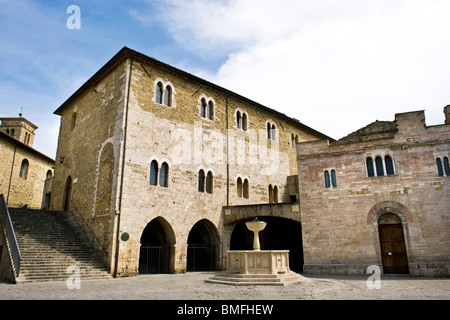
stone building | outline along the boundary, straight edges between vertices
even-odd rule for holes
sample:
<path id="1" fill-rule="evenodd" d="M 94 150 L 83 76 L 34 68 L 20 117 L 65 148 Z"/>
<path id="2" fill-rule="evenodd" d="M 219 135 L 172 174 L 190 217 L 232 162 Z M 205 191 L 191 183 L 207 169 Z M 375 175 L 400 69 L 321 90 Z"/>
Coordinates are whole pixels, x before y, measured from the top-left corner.
<path id="1" fill-rule="evenodd" d="M 337 141 L 319 141 L 302 143 L 297 146 L 298 158 L 300 205 L 303 232 L 304 272 L 311 273 L 365 274 L 368 266 L 377 265 L 386 273 L 407 273 L 420 276 L 448 276 L 450 272 L 450 172 L 449 164 L 450 150 L 450 105 L 444 108 L 445 124 L 433 126 L 426 126 L 424 111 L 396 114 L 394 121 L 377 121 Z"/>
<path id="2" fill-rule="evenodd" d="M 271 243 L 285 243 L 289 237 L 301 239 L 300 217 L 298 203 L 296 143 L 330 138 L 287 116 L 221 87 L 125 47 L 121 50 L 54 112 L 61 117 L 61 121 L 50 209 L 71 211 L 80 223 L 102 256 L 112 274 L 120 276 L 162 272 L 167 273 L 202 270 L 220 270 L 225 264 L 226 250 L 232 247 L 245 247 L 249 235 L 242 228 L 243 220 L 260 215 L 267 216 L 272 223 Z M 294 256 L 298 262 L 302 259 L 301 244 Z M 264 249 L 265 240 L 263 234 L 261 241 Z"/>
<path id="3" fill-rule="evenodd" d="M 21 116 L 19 117 L 8 117 L 0 118 L 1 123 L 0 128 L 0 152 L 1 156 L 0 175 L 0 193 L 4 194 L 6 201 L 10 207 L 48 208 L 50 200 L 51 190 L 51 178 L 53 174 L 54 160 L 33 148 L 34 137 L 37 126 Z"/>

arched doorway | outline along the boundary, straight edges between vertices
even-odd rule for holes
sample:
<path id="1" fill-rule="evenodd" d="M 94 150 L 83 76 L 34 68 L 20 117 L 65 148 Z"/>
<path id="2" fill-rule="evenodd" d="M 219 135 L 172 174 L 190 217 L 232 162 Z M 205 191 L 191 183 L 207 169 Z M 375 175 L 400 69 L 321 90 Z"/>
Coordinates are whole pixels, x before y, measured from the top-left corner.
<path id="1" fill-rule="evenodd" d="M 303 272 L 304 257 L 303 256 L 302 228 L 300 223 L 289 219 L 273 217 L 258 217 L 259 220 L 267 222 L 265 229 L 259 233 L 260 242 L 261 246 L 261 250 L 289 250 L 289 261 L 290 269 L 297 272 Z M 245 224 L 245 221 L 240 221 L 235 227 L 231 235 L 230 246 L 230 250 L 253 250 L 253 232 L 249 231 Z"/>
<path id="2" fill-rule="evenodd" d="M 385 213 L 380 216 L 378 220 L 378 229 L 380 245 L 381 256 L 384 274 L 409 274 L 407 253 L 404 234 L 401 219 L 396 215 L 392 213 Z"/>
<path id="3" fill-rule="evenodd" d="M 154 219 L 147 225 L 142 234 L 140 241 L 139 270 L 139 274 L 149 274 L 170 273 L 171 269 L 173 252 L 173 246 L 175 243 L 175 239 L 173 231 L 168 222 L 162 218 L 159 217 Z"/>
<path id="4" fill-rule="evenodd" d="M 71 192 L 72 188 L 72 180 L 71 176 L 69 176 L 66 181 L 65 189 L 64 193 L 64 197 L 63 210 L 65 211 L 69 211 L 70 209 Z"/>
<path id="5" fill-rule="evenodd" d="M 209 221 L 204 219 L 196 223 L 190 231 L 187 242 L 187 271 L 211 271 L 216 270 L 217 260 L 219 252 L 219 236 L 216 227 Z"/>

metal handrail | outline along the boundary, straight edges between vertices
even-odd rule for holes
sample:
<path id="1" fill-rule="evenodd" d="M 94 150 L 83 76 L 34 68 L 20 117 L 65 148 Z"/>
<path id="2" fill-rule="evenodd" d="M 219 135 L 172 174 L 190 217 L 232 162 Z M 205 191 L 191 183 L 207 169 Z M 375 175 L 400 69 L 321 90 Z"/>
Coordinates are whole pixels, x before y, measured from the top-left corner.
<path id="1" fill-rule="evenodd" d="M 12 263 L 13 271 L 15 278 L 17 279 L 19 275 L 20 267 L 20 263 L 22 258 L 16 237 L 10 216 L 9 211 L 6 204 L 5 198 L 2 193 L 0 196 L 0 215 L 2 228 L 4 233 L 8 249 Z"/>

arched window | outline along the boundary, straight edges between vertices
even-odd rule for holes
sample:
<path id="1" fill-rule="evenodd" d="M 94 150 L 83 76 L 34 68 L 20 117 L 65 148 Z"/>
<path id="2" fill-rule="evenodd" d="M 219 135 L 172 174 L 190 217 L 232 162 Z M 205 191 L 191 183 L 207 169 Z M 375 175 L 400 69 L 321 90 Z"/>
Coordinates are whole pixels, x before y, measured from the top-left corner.
<path id="1" fill-rule="evenodd" d="M 247 199 L 249 198 L 249 184 L 248 179 L 244 179 L 243 188 L 243 197 Z"/>
<path id="2" fill-rule="evenodd" d="M 213 192 L 213 175 L 211 171 L 208 171 L 206 179 L 206 192 L 212 194 Z"/>
<path id="3" fill-rule="evenodd" d="M 245 131 L 247 131 L 247 114 L 244 112 L 242 115 L 242 129 Z"/>
<path id="4" fill-rule="evenodd" d="M 158 164 L 156 160 L 154 160 L 151 162 L 150 169 L 150 185 L 156 186 L 157 185 L 158 171 Z"/>
<path id="5" fill-rule="evenodd" d="M 164 91 L 164 103 L 165 105 L 170 107 L 171 105 L 172 89 L 169 85 L 167 85 Z"/>
<path id="6" fill-rule="evenodd" d="M 164 162 L 165 163 L 162 163 L 159 174 L 159 185 L 162 187 L 168 187 L 168 181 L 169 169 L 168 164 Z"/>
<path id="7" fill-rule="evenodd" d="M 267 126 L 267 138 L 270 139 L 271 139 L 272 135 L 271 125 L 268 121 Z"/>
<path id="8" fill-rule="evenodd" d="M 71 129 L 73 130 L 75 127 L 76 126 L 77 112 L 73 112 L 71 120 Z"/>
<path id="9" fill-rule="evenodd" d="M 296 146 L 296 142 L 295 139 L 294 134 L 291 134 L 291 146 L 294 150 Z"/>
<path id="10" fill-rule="evenodd" d="M 201 101 L 201 117 L 205 118 L 206 116 L 206 111 L 207 107 L 206 100 L 203 98 Z"/>
<path id="11" fill-rule="evenodd" d="M 394 175 L 395 173 L 394 166 L 392 158 L 388 155 L 386 156 L 385 157 L 386 174 L 388 175 Z"/>
<path id="12" fill-rule="evenodd" d="M 21 164 L 19 175 L 19 177 L 25 180 L 27 179 L 29 164 L 28 160 L 26 159 L 24 159 Z"/>
<path id="13" fill-rule="evenodd" d="M 156 88 L 156 100 L 155 98 L 156 103 L 162 104 L 163 100 L 163 86 L 161 82 L 158 82 Z"/>
<path id="14" fill-rule="evenodd" d="M 444 166 L 445 174 L 448 176 L 450 176 L 450 172 L 449 159 L 448 157 L 444 157 Z"/>
<path id="15" fill-rule="evenodd" d="M 272 185 L 270 184 L 268 188 L 269 198 L 269 203 L 273 203 L 274 201 L 274 194 Z"/>
<path id="16" fill-rule="evenodd" d="M 330 176 L 329 171 L 325 171 L 324 173 L 325 181 L 325 186 L 326 188 L 330 188 L 331 187 L 330 180 Z"/>
<path id="17" fill-rule="evenodd" d="M 238 177 L 237 182 L 237 194 L 240 199 L 242 196 L 243 187 L 242 180 L 240 177 Z"/>
<path id="18" fill-rule="evenodd" d="M 46 180 L 52 178 L 52 171 L 50 170 L 48 170 L 46 176 Z"/>
<path id="19" fill-rule="evenodd" d="M 383 161 L 381 157 L 379 156 L 377 156 L 375 160 L 375 161 L 377 176 L 384 176 L 384 170 Z"/>
<path id="20" fill-rule="evenodd" d="M 198 177 L 198 191 L 201 192 L 205 192 L 205 171 L 204 173 L 203 169 L 200 169 Z"/>
<path id="21" fill-rule="evenodd" d="M 236 116 L 236 128 L 239 129 L 241 128 L 241 115 L 240 111 L 237 111 Z"/>
<path id="22" fill-rule="evenodd" d="M 213 120 L 214 112 L 214 105 L 212 101 L 209 101 L 207 111 L 207 117 L 208 119 Z"/>
<path id="23" fill-rule="evenodd" d="M 272 124 L 271 131 L 272 131 L 271 135 L 271 139 L 275 141 L 276 139 L 276 128 L 274 124 Z"/>
<path id="24" fill-rule="evenodd" d="M 336 188 L 337 186 L 337 184 L 336 173 L 334 169 L 332 170 L 331 171 L 331 182 L 333 187 Z"/>
<path id="25" fill-rule="evenodd" d="M 367 173 L 368 177 L 374 177 L 375 175 L 374 169 L 373 160 L 371 157 L 367 157 L 366 160 Z"/>
<path id="26" fill-rule="evenodd" d="M 274 203 L 278 203 L 278 187 L 276 186 L 274 186 L 273 191 L 273 201 Z"/>

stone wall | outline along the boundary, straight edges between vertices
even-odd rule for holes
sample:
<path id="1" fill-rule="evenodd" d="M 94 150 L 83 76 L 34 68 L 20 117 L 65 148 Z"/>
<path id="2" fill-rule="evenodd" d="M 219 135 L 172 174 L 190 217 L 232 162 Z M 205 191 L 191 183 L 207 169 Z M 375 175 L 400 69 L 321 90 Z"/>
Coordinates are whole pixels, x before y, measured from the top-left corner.
<path id="1" fill-rule="evenodd" d="M 121 170 L 120 156 L 123 152 L 123 120 L 126 97 L 126 78 L 129 62 L 125 60 L 85 90 L 68 104 L 61 113 L 61 119 L 56 160 L 51 205 L 51 210 L 64 210 L 68 177 L 71 182 L 70 202 L 68 208 L 74 215 L 83 227 L 91 241 L 103 257 L 109 269 L 114 258 L 116 221 L 118 206 L 118 181 Z"/>
<path id="2" fill-rule="evenodd" d="M 0 170 L 0 193 L 3 193 L 10 207 L 21 207 L 26 206 L 32 208 L 41 208 L 45 181 L 48 170 L 53 171 L 54 161 L 48 157 L 4 134 L 0 133 L 0 166 L 3 170 Z M 28 160 L 28 169 L 23 171 L 20 177 L 22 162 Z"/>
<path id="3" fill-rule="evenodd" d="M 72 182 L 69 208 L 79 220 L 113 272 L 116 253 L 118 254 L 117 275 L 122 276 L 138 274 L 140 240 L 144 230 L 151 221 L 160 221 L 170 239 L 170 272 L 186 271 L 187 239 L 195 223 L 202 222 L 217 240 L 218 252 L 218 268 L 222 267 L 228 245 L 221 240 L 222 206 L 269 203 L 268 185 L 277 186 L 279 202 L 290 201 L 287 185 L 289 176 L 297 174 L 296 152 L 292 144 L 292 136 L 299 142 L 320 139 L 322 135 L 297 121 L 179 70 L 136 53 L 123 59 L 115 57 L 56 111 L 61 117 L 51 208 L 57 210 L 64 209 L 68 176 Z M 166 162 L 169 170 L 167 187 L 150 184 L 150 164 L 154 160 L 160 167 Z M 200 169 L 213 174 L 212 193 L 198 191 Z M 157 83 L 171 87 L 170 107 L 156 100 Z M 215 105 L 212 120 L 201 116 L 202 99 Z M 248 180 L 248 197 L 238 195 L 237 179 Z M 247 130 L 237 128 L 237 111 L 247 116 Z M 274 140 L 267 138 L 267 122 L 276 127 Z"/>
<path id="4" fill-rule="evenodd" d="M 209 221 L 222 235 L 222 207 L 227 205 L 246 205 L 269 202 L 268 188 L 270 184 L 278 188 L 279 202 L 289 202 L 287 183 L 288 176 L 296 174 L 296 153 L 291 144 L 291 133 L 296 135 L 299 142 L 318 138 L 285 121 L 275 113 L 264 112 L 256 105 L 232 96 L 228 98 L 228 158 L 230 163 L 227 180 L 227 97 L 226 93 L 170 70 L 154 65 L 134 63 L 130 96 L 122 215 L 120 225 L 120 233 L 127 232 L 131 238 L 121 245 L 120 274 L 137 274 L 140 238 L 146 225 L 155 218 L 163 218 L 171 227 L 176 238 L 173 272 L 186 271 L 187 239 L 192 228 L 198 221 Z M 149 185 L 150 163 L 154 159 L 160 165 L 165 161 L 169 166 L 169 184 L 167 188 Z M 172 107 L 155 102 L 155 87 L 158 82 L 173 85 Z M 213 173 L 213 194 L 198 191 L 199 169 Z M 214 115 L 212 120 L 200 116 L 201 98 L 214 102 Z M 249 181 L 249 193 L 248 198 L 238 196 L 236 180 L 240 177 Z M 236 111 L 247 114 L 248 127 L 246 131 L 237 128 Z M 277 128 L 275 141 L 267 139 L 267 121 L 275 124 Z M 221 243 L 222 265 L 229 243 Z"/>

